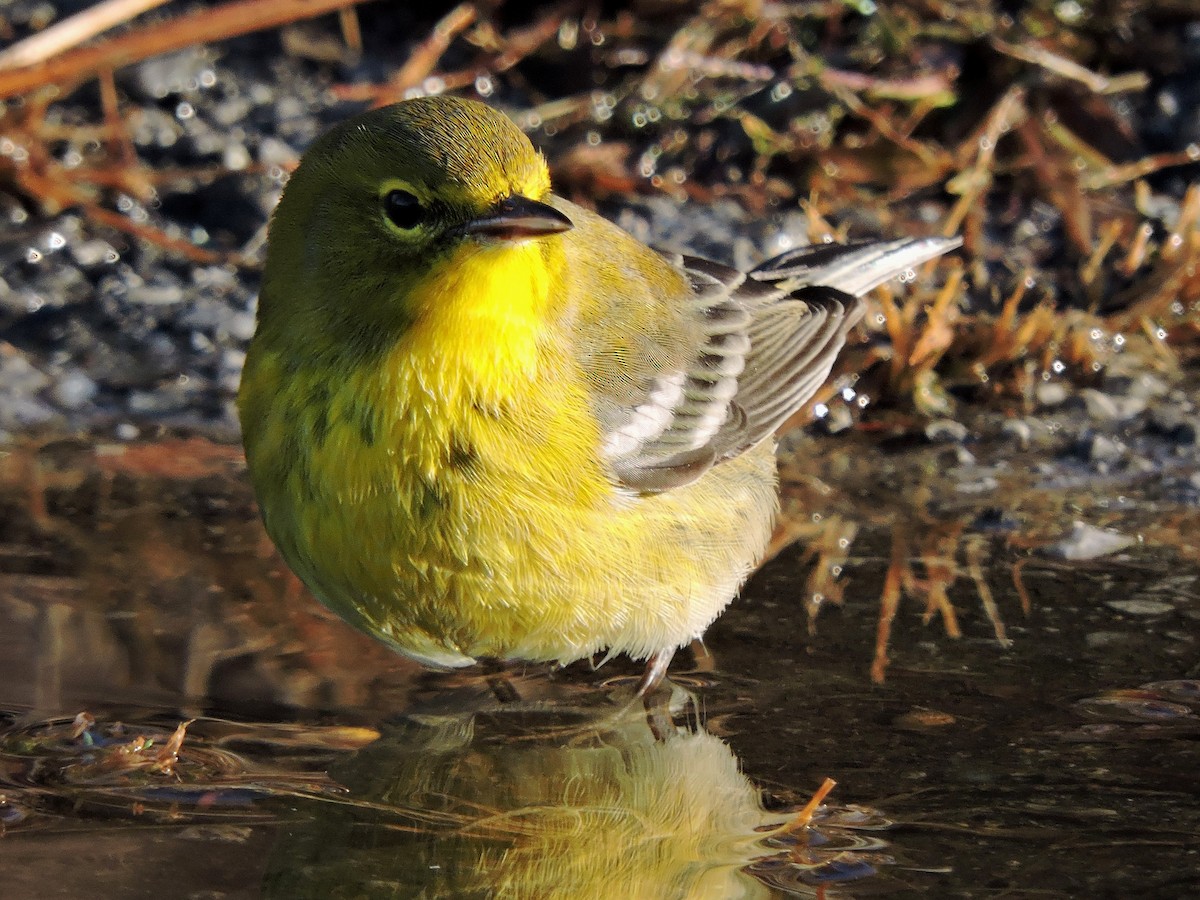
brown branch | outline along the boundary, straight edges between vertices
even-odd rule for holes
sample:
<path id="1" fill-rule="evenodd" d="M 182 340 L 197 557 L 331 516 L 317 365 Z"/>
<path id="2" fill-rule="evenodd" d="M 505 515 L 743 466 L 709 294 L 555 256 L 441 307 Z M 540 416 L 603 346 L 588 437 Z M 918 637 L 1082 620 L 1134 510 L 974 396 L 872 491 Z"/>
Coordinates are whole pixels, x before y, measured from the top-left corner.
<path id="1" fill-rule="evenodd" d="M 46 85 L 73 83 L 93 77 L 103 69 L 113 69 L 139 62 L 147 58 L 199 44 L 216 42 L 251 32 L 269 29 L 297 20 L 310 18 L 360 4 L 365 0 L 240 0 L 216 8 L 190 13 L 162 23 L 148 26 L 90 47 L 81 48 L 53 59 L 22 67 L 0 72 L 0 99 L 22 94 Z"/>
<path id="2" fill-rule="evenodd" d="M 93 6 L 89 7 L 25 39 L 14 44 L 0 52 L 0 69 L 9 69 L 34 65 L 59 54 L 150 9 L 161 5 L 167 0 L 106 0 Z"/>

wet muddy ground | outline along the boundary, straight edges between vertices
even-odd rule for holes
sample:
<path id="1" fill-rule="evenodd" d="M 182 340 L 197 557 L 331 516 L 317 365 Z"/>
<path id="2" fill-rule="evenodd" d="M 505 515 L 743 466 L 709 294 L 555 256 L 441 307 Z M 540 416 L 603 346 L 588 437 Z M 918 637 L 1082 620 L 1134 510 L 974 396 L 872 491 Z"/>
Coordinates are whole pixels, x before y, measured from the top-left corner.
<path id="1" fill-rule="evenodd" d="M 784 458 L 786 533 L 803 539 L 768 562 L 696 651 L 676 661 L 673 691 L 648 712 L 630 701 L 636 667 L 625 661 L 552 673 L 540 666 L 437 676 L 405 663 L 325 614 L 280 567 L 258 525 L 237 449 L 196 439 L 149 445 L 95 445 L 65 440 L 5 455 L 0 542 L 0 864 L 6 895 L 150 897 L 523 896 L 1119 896 L 1186 897 L 1200 885 L 1200 668 L 1196 503 L 1148 489 L 1164 479 L 1065 477 L 1077 462 L 1024 457 L 1003 441 L 959 445 L 853 433 L 794 437 Z M 809 822 L 799 811 L 827 777 L 838 783 Z"/>

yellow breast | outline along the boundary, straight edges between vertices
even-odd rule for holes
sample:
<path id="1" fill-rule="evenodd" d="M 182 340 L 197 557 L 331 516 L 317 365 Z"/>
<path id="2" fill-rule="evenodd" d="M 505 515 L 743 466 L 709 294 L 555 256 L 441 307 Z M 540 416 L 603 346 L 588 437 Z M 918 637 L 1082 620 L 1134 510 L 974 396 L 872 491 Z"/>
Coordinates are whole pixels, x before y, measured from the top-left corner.
<path id="1" fill-rule="evenodd" d="M 449 646 L 467 649 L 479 643 L 460 622 L 477 616 L 480 596 L 507 597 L 515 593 L 528 553 L 545 553 L 546 535 L 561 536 L 562 521 L 612 505 L 611 487 L 596 456 L 599 439 L 578 374 L 556 322 L 554 287 L 541 246 L 530 243 L 483 251 L 469 245 L 462 258 L 438 269 L 443 275 L 422 285 L 414 306 L 421 312 L 415 324 L 380 358 L 334 369 L 305 366 L 289 373 L 283 352 L 254 353 L 247 363 L 247 381 L 262 397 L 244 397 L 247 453 L 269 531 L 292 567 L 323 601 L 355 624 L 428 661 L 452 662 Z M 492 627 L 501 642 L 511 640 L 505 620 Z"/>

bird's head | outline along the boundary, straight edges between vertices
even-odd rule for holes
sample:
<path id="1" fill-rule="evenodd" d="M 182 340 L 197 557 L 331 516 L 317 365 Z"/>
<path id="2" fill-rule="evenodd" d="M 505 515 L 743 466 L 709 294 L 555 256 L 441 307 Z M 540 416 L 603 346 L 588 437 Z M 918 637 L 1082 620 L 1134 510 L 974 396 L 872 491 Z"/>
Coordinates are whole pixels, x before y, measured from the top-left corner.
<path id="1" fill-rule="evenodd" d="M 270 329 L 271 319 L 283 304 L 309 304 L 312 310 L 291 307 L 287 315 L 312 313 L 314 328 L 348 328 L 365 334 L 402 327 L 420 312 L 406 302 L 438 263 L 462 253 L 465 246 L 496 249 L 566 231 L 573 225 L 565 215 L 545 202 L 551 187 L 544 159 L 512 120 L 482 103 L 446 96 L 411 99 L 359 115 L 336 126 L 312 145 L 291 177 L 272 219 L 259 325 Z"/>

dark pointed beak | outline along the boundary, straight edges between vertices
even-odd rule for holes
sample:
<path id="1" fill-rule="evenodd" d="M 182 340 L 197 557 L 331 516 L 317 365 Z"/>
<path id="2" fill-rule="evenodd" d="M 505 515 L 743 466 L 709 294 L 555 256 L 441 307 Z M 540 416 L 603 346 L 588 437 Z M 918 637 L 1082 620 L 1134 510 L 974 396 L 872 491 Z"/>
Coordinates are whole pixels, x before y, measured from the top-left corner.
<path id="1" fill-rule="evenodd" d="M 502 240 L 518 240 L 563 232 L 573 228 L 573 224 L 567 216 L 547 204 L 518 195 L 512 195 L 500 201 L 488 215 L 465 223 L 462 229 L 464 233 Z"/>

